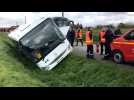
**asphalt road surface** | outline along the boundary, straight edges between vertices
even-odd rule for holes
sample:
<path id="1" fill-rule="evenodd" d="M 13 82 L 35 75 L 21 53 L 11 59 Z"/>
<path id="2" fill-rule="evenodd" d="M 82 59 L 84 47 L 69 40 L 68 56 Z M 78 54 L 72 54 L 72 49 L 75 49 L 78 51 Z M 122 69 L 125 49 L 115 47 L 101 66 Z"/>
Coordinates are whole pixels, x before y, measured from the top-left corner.
<path id="1" fill-rule="evenodd" d="M 82 56 L 86 58 L 86 50 L 87 48 L 85 44 L 84 44 L 82 47 L 80 43 L 78 46 L 75 46 L 76 43 L 74 43 L 73 53 L 72 51 L 72 53 L 78 56 Z M 99 61 L 103 63 L 107 63 L 111 64 L 112 63 L 116 63 L 111 60 L 104 60 L 103 58 L 103 54 L 102 56 L 98 54 L 101 52 L 97 53 L 96 52 L 96 44 L 93 45 L 94 49 L 94 58 Z M 117 66 L 127 68 L 134 68 L 134 63 L 126 63 L 122 64 L 117 64 Z M 99 50 L 100 52 L 100 48 L 99 46 Z M 105 52 L 104 51 L 104 53 L 105 53 Z"/>

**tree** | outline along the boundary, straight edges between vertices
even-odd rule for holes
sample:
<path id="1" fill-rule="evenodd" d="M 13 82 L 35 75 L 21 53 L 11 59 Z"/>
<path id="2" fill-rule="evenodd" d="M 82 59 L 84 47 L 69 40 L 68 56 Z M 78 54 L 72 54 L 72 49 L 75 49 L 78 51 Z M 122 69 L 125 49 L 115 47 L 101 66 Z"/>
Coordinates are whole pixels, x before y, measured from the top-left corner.
<path id="1" fill-rule="evenodd" d="M 82 24 L 79 25 L 80 29 L 84 29 L 83 28 Z"/>
<path id="2" fill-rule="evenodd" d="M 116 27 L 119 28 L 125 28 L 125 24 L 123 23 L 118 23 L 120 24 Z"/>
<path id="3" fill-rule="evenodd" d="M 115 28 L 113 24 L 111 24 L 108 26 L 112 29 L 114 29 Z"/>
<path id="4" fill-rule="evenodd" d="M 96 28 L 98 29 L 100 29 L 104 26 L 100 25 L 97 25 Z"/>

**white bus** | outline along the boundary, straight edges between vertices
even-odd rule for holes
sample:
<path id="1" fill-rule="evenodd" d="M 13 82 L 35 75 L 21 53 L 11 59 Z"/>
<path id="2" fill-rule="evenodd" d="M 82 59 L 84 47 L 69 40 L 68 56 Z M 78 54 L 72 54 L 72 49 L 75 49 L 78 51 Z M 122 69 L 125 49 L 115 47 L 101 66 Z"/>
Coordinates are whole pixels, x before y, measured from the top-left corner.
<path id="1" fill-rule="evenodd" d="M 52 17 L 54 18 L 50 18 L 44 19 L 46 18 L 41 18 L 41 19 L 28 25 L 21 26 L 14 31 L 9 34 L 8 36 L 12 39 L 16 41 L 18 45 L 19 51 L 34 62 L 40 69 L 50 70 L 53 68 L 67 56 L 72 50 L 72 48 L 69 42 L 66 37 L 68 31 L 71 24 L 72 26 L 73 22 L 73 21 L 63 17 Z"/>

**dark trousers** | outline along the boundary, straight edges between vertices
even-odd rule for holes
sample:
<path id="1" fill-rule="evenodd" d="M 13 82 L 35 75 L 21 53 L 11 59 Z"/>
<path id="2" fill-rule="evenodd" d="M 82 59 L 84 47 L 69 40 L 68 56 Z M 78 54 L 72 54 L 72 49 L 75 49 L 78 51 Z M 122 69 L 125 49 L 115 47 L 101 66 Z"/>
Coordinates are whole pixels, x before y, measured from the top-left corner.
<path id="1" fill-rule="evenodd" d="M 76 39 L 76 46 L 78 46 L 78 42 L 80 41 L 82 46 L 83 46 L 83 40 L 81 39 Z"/>
<path id="2" fill-rule="evenodd" d="M 74 38 L 69 38 L 71 37 L 67 38 L 71 45 L 72 47 L 74 43 Z"/>
<path id="3" fill-rule="evenodd" d="M 101 56 L 103 53 L 104 48 L 103 50 L 103 48 L 105 45 L 106 44 L 101 42 L 100 44 L 101 50 Z"/>
<path id="4" fill-rule="evenodd" d="M 107 43 L 106 41 L 105 46 L 105 56 L 107 57 L 111 57 L 112 55 L 111 47 L 110 44 L 112 43 Z"/>
<path id="5" fill-rule="evenodd" d="M 87 57 L 93 57 L 93 45 L 87 45 Z"/>

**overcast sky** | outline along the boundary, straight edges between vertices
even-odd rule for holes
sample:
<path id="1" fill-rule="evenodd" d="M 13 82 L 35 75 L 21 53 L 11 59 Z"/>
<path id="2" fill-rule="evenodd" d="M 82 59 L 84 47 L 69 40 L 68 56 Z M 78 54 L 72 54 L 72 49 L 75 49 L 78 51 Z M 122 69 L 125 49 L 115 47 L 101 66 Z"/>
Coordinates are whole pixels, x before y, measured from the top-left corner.
<path id="1" fill-rule="evenodd" d="M 121 22 L 126 23 L 134 23 L 134 12 L 64 12 L 65 16 L 66 17 L 72 20 L 76 23 L 78 23 L 78 22 L 85 26 L 89 26 L 87 25 L 94 26 L 100 24 L 104 25 L 107 24 L 115 24 L 115 25 Z M 42 17 L 46 17 L 47 19 L 47 17 L 60 16 L 62 15 L 61 12 L 0 12 L 0 26 L 9 26 L 19 24 L 19 25 L 24 24 L 25 20 L 25 15 L 27 19 L 27 23 L 30 23 Z"/>

